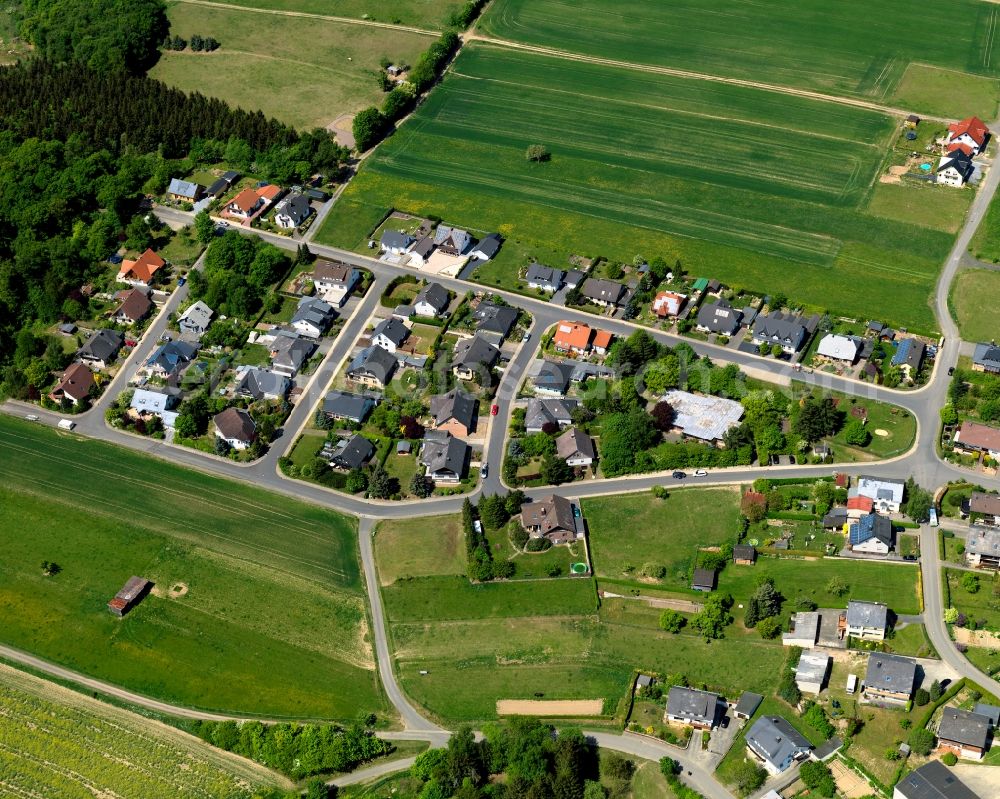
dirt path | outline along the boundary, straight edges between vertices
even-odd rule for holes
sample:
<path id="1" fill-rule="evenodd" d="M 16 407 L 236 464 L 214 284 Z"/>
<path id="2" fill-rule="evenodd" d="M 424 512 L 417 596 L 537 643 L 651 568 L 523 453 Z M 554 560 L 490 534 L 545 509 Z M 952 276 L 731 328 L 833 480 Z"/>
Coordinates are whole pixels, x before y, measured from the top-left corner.
<path id="1" fill-rule="evenodd" d="M 428 30 L 412 26 L 399 25 L 377 21 L 293 11 L 249 7 L 227 3 L 215 2 L 211 0 L 177 0 L 186 3 L 219 9 L 292 17 L 321 20 L 331 22 L 364 26 L 403 31 L 434 37 L 440 36 L 440 32 Z"/>
<path id="2" fill-rule="evenodd" d="M 907 116 L 912 111 L 854 98 L 842 97 L 803 89 L 799 89 L 756 81 L 720 76 L 680 69 L 617 60 L 569 52 L 554 48 L 525 44 L 503 39 L 497 39 L 474 31 L 464 35 L 464 41 L 478 41 L 509 49 L 521 50 L 564 59 L 689 79 L 720 83 L 758 89 L 794 96 L 841 104 L 870 110 L 898 117 Z M 921 114 L 923 119 L 946 123 L 953 120 Z M 182 0 L 186 2 L 200 2 L 203 0 Z"/>
<path id="3" fill-rule="evenodd" d="M 671 609 L 689 613 L 699 613 L 703 608 L 702 604 L 687 600 L 678 599 L 662 598 L 645 595 L 623 595 L 604 591 L 601 596 L 609 598 L 621 598 L 627 600 L 639 601 L 644 602 L 650 607 L 662 609 Z"/>

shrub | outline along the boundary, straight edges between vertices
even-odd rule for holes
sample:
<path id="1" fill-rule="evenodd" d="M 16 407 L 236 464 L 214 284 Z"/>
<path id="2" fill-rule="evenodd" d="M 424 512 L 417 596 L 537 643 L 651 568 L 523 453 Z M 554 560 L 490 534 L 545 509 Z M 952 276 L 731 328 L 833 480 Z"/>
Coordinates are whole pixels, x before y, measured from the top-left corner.
<path id="1" fill-rule="evenodd" d="M 777 617 L 768 617 L 757 623 L 757 629 L 762 638 L 770 640 L 777 637 L 781 630 L 781 623 Z"/>
<path id="2" fill-rule="evenodd" d="M 911 731 L 908 737 L 908 742 L 913 753 L 922 756 L 928 756 L 934 747 L 935 739 L 934 734 L 930 731 L 926 729 L 920 728 Z"/>
<path id="3" fill-rule="evenodd" d="M 926 689 L 920 688 L 914 694 L 914 704 L 919 707 L 926 706 L 930 701 L 930 697 L 929 693 Z"/>
<path id="4" fill-rule="evenodd" d="M 956 755 L 952 752 L 947 752 L 942 756 L 941 760 L 944 764 L 948 766 L 952 766 L 956 765 L 958 759 Z"/>

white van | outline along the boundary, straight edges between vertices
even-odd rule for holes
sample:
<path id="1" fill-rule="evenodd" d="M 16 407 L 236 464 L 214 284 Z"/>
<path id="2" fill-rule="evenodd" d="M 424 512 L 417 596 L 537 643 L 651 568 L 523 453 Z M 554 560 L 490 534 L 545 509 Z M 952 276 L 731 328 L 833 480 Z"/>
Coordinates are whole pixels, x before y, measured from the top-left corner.
<path id="1" fill-rule="evenodd" d="M 68 419 L 63 419 L 58 422 L 58 427 L 61 429 L 71 431 L 76 427 L 76 422 Z"/>

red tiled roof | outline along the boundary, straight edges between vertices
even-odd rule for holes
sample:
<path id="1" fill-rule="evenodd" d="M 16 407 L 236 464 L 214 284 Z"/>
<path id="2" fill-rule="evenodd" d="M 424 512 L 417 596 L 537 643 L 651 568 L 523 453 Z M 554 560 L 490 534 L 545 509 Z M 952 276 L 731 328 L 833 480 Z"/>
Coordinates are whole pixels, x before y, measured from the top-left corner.
<path id="1" fill-rule="evenodd" d="M 871 513 L 874 507 L 874 500 L 868 497 L 862 496 L 856 496 L 848 499 L 846 506 L 848 510 L 859 510 L 865 513 Z"/>
<path id="2" fill-rule="evenodd" d="M 277 185 L 267 184 L 256 191 L 257 196 L 265 200 L 272 200 L 281 192 L 281 188 Z"/>
<path id="3" fill-rule="evenodd" d="M 986 125 L 977 117 L 973 116 L 952 124 L 948 127 L 949 135 L 949 139 L 954 139 L 962 136 L 967 135 L 981 147 L 989 131 Z"/>
<path id="4" fill-rule="evenodd" d="M 237 195 L 230 203 L 245 213 L 249 212 L 257 202 L 259 197 L 258 192 L 251 188 L 246 188 Z"/>
<path id="5" fill-rule="evenodd" d="M 134 261 L 124 260 L 118 275 L 120 279 L 129 277 L 130 274 L 136 279 L 144 282 L 148 282 L 156 271 L 165 265 L 166 261 L 148 248 Z"/>
<path id="6" fill-rule="evenodd" d="M 951 153 L 956 151 L 960 151 L 969 156 L 973 156 L 973 150 L 969 145 L 959 142 L 952 142 L 947 145 L 947 152 Z"/>
<path id="7" fill-rule="evenodd" d="M 572 349 L 586 350 L 590 345 L 594 332 L 589 326 L 579 322 L 572 322 L 562 321 L 557 324 L 554 340 L 555 345 L 561 349 Z"/>
<path id="8" fill-rule="evenodd" d="M 957 443 L 981 450 L 1000 451 L 1000 429 L 970 421 L 965 421 L 954 438 Z"/>
<path id="9" fill-rule="evenodd" d="M 613 334 L 607 331 L 601 330 L 597 330 L 595 333 L 593 343 L 594 347 L 602 349 L 607 349 L 610 345 L 613 338 Z"/>

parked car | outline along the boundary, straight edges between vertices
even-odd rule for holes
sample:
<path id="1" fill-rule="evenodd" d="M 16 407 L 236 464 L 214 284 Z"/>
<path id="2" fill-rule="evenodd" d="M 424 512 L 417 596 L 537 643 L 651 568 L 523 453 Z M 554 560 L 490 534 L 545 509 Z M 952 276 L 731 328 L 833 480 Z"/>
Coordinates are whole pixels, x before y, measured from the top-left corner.
<path id="1" fill-rule="evenodd" d="M 28 421 L 36 422 L 40 420 L 39 416 L 35 414 L 29 414 L 24 418 Z"/>
<path id="2" fill-rule="evenodd" d="M 951 376 L 954 374 L 955 368 L 956 367 L 949 367 L 948 371 L 948 375 Z"/>
<path id="3" fill-rule="evenodd" d="M 497 404 L 492 404 L 490 412 L 491 416 L 495 416 L 499 413 L 499 408 Z"/>
<path id="4" fill-rule="evenodd" d="M 673 479 L 683 479 L 687 476 L 685 472 L 677 470 L 679 471 L 673 471 L 672 475 Z"/>
<path id="5" fill-rule="evenodd" d="M 488 464 L 484 463 L 482 466 L 481 471 L 481 477 L 484 478 L 488 477 L 488 470 L 489 472 Z"/>
<path id="6" fill-rule="evenodd" d="M 699 469 L 694 472 L 695 476 L 707 476 L 708 472 L 703 469 Z"/>
<path id="7" fill-rule="evenodd" d="M 529 341 L 531 335 L 530 332 L 525 332 L 522 337 L 521 342 L 525 342 Z"/>
<path id="8" fill-rule="evenodd" d="M 180 277 L 178 280 L 178 287 L 185 285 L 186 281 L 186 277 Z"/>

